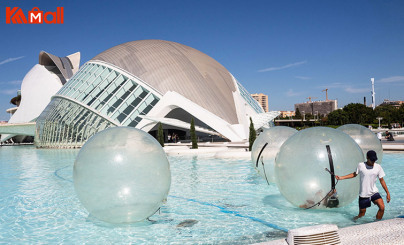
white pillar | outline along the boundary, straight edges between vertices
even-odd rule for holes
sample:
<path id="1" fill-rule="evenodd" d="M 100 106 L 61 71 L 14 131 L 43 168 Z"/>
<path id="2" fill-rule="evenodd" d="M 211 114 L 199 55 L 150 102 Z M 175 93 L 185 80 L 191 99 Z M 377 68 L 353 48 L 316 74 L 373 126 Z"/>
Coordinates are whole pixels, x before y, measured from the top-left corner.
<path id="1" fill-rule="evenodd" d="M 372 93 L 371 91 L 372 97 L 372 108 L 375 109 L 375 95 L 374 82 L 374 78 L 371 78 L 372 88 Z"/>

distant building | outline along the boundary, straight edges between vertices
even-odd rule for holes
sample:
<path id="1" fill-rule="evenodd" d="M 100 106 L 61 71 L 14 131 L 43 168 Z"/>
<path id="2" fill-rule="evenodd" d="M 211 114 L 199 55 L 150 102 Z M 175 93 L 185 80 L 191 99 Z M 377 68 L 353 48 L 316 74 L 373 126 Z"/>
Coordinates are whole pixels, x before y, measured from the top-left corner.
<path id="1" fill-rule="evenodd" d="M 269 110 L 268 105 L 268 96 L 264 94 L 260 93 L 258 94 L 251 94 L 252 97 L 256 100 L 257 100 L 264 110 L 266 112 L 270 111 Z"/>
<path id="2" fill-rule="evenodd" d="M 303 103 L 296 104 L 294 105 L 295 109 L 296 112 L 297 108 L 303 116 L 303 114 L 322 115 L 327 115 L 331 112 L 338 109 L 337 104 L 337 100 L 330 100 L 326 101 L 314 101 Z"/>
<path id="3" fill-rule="evenodd" d="M 291 117 L 295 116 L 295 111 L 280 111 L 281 115 L 280 113 L 280 117 L 284 118 L 287 117 Z"/>
<path id="4" fill-rule="evenodd" d="M 404 101 L 391 101 L 387 99 L 386 99 L 379 105 L 391 105 L 398 108 L 399 107 L 403 104 L 404 104 Z"/>

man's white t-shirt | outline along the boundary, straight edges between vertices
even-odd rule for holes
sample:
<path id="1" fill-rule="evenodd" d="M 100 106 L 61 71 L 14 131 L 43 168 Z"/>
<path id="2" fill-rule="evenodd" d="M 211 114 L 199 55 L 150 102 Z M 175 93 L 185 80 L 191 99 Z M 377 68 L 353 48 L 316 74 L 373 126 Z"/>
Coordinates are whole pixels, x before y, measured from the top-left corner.
<path id="1" fill-rule="evenodd" d="M 385 174 L 382 168 L 379 164 L 375 163 L 373 167 L 369 166 L 365 163 L 364 162 L 360 162 L 357 167 L 356 174 L 360 175 L 360 187 L 359 196 L 362 197 L 370 197 L 376 193 L 378 192 L 378 188 L 376 186 L 376 182 L 377 178 L 382 178 L 386 175 Z"/>

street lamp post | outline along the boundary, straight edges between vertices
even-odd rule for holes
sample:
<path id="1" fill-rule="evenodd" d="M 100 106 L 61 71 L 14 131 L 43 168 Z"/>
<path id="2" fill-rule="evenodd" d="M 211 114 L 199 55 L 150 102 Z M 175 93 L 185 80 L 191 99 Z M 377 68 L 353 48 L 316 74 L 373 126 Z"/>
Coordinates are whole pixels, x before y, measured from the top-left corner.
<path id="1" fill-rule="evenodd" d="M 381 117 L 380 117 L 375 118 L 379 120 L 379 127 L 378 127 L 380 130 L 381 126 L 380 121 L 384 118 Z"/>

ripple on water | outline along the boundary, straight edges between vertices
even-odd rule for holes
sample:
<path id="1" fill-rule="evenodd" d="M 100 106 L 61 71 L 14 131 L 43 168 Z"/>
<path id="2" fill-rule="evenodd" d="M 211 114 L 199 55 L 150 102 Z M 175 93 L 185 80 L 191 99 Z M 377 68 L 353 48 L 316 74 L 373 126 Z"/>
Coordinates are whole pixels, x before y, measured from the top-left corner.
<path id="1" fill-rule="evenodd" d="M 198 243 L 207 244 L 248 244 L 277 239 L 285 237 L 285 231 L 270 228 L 269 224 L 288 229 L 317 224 L 332 223 L 342 227 L 363 223 L 372 222 L 377 211 L 376 207 L 369 208 L 366 217 L 356 223 L 351 220 L 357 213 L 357 205 L 356 201 L 346 207 L 329 210 L 301 210 L 289 204 L 279 193 L 275 184 L 268 185 L 254 170 L 248 160 L 235 160 L 185 156 L 169 157 L 172 174 L 172 184 L 167 203 L 150 220 L 134 224 L 113 225 L 96 220 L 82 207 L 75 194 L 72 179 L 73 163 L 78 150 L 38 150 L 33 147 L 0 147 L 0 241 L 7 243 L 72 243 L 109 244 L 113 243 L 192 244 Z M 390 219 L 404 214 L 404 198 L 400 191 L 404 183 L 404 154 L 385 154 L 382 166 L 387 174 L 385 178 L 392 196 L 392 202 L 386 206 L 385 218 Z M 180 223 L 187 220 L 193 220 L 193 225 L 177 227 Z M 378 188 L 383 192 L 379 183 Z"/>

